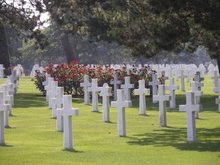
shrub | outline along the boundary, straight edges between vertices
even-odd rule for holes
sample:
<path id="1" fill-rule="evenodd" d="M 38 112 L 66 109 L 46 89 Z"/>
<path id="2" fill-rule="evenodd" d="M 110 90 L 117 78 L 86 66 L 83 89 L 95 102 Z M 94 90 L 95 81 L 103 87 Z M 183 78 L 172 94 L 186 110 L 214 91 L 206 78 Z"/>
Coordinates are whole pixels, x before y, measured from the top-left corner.
<path id="1" fill-rule="evenodd" d="M 98 85 L 101 86 L 105 83 L 106 83 L 110 84 L 110 80 L 113 78 L 112 76 L 114 72 L 117 72 L 120 80 L 124 83 L 124 78 L 125 76 L 129 76 L 131 77 L 131 81 L 135 86 L 136 89 L 138 86 L 138 80 L 143 79 L 145 80 L 147 88 L 152 75 L 155 71 L 146 66 L 141 68 L 142 69 L 137 69 L 136 67 L 130 68 L 132 69 L 127 70 L 125 65 L 120 68 L 122 69 L 117 69 L 115 70 L 109 67 L 110 66 L 97 65 L 93 67 L 88 67 L 90 66 L 80 64 L 74 61 L 73 62 L 69 64 L 65 64 L 55 65 L 51 64 L 46 67 L 45 66 L 45 73 L 42 73 L 38 72 L 37 71 L 35 83 L 38 89 L 45 94 L 45 92 L 43 88 L 42 82 L 45 81 L 45 74 L 46 73 L 50 74 L 57 81 L 59 86 L 63 86 L 66 94 L 76 95 L 75 96 L 84 94 L 83 93 L 83 91 L 79 84 L 83 81 L 83 75 L 88 75 L 90 78 L 90 80 L 94 78 L 98 78 Z"/>

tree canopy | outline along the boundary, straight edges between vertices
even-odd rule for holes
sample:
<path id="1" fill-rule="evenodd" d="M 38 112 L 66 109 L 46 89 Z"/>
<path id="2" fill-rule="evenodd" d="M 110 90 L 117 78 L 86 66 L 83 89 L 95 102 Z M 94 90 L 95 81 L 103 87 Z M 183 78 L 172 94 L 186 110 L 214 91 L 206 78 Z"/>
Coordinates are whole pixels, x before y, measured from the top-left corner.
<path id="1" fill-rule="evenodd" d="M 193 51 L 197 47 L 201 45 L 205 46 L 210 54 L 215 58 L 219 57 L 220 49 L 220 0 L 180 0 L 176 1 L 168 0 L 85 0 L 28 0 L 21 0 L 19 6 L 13 3 L 7 3 L 7 0 L 1 0 L 0 7 L 0 24 L 5 24 L 19 28 L 30 32 L 30 37 L 35 37 L 37 42 L 41 43 L 42 47 L 46 45 L 43 35 L 39 27 L 45 22 L 40 22 L 40 14 L 47 12 L 51 16 L 51 20 L 55 22 L 60 32 L 62 45 L 69 61 L 73 59 L 77 59 L 78 55 L 74 52 L 69 40 L 69 33 L 76 34 L 82 37 L 97 41 L 104 40 L 110 42 L 116 42 L 127 47 L 131 50 L 133 56 L 142 56 L 151 57 L 163 50 L 178 52 L 184 49 Z M 27 9 L 27 4 L 32 6 Z"/>

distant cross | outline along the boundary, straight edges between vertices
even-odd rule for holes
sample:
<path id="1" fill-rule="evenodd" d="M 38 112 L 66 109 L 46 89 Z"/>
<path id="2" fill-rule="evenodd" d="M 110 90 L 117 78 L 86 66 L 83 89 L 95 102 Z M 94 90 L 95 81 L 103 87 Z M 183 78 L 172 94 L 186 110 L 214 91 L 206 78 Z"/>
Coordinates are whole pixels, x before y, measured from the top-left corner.
<path id="1" fill-rule="evenodd" d="M 58 82 L 57 81 L 53 81 L 51 82 L 51 86 L 48 96 L 49 94 L 49 103 L 48 101 L 49 105 L 49 108 L 53 109 L 52 108 L 52 99 L 56 97 L 56 89 L 58 86 Z M 52 112 L 53 116 L 52 114 L 52 118 L 56 117 L 54 115 L 55 112 Z"/>
<path id="2" fill-rule="evenodd" d="M 109 98 L 112 94 L 111 93 L 112 88 L 107 85 L 109 84 L 105 83 L 103 86 L 102 88 L 101 86 L 100 96 L 102 96 L 103 113 L 103 118 L 104 122 L 110 122 L 109 110 L 109 106 L 110 102 Z"/>
<path id="3" fill-rule="evenodd" d="M 80 83 L 80 87 L 83 87 L 84 93 L 84 104 L 89 104 L 90 102 L 90 97 L 89 93 L 88 88 L 91 87 L 91 83 L 89 81 L 89 76 L 88 75 L 84 75 L 84 79 L 83 83 Z"/>
<path id="4" fill-rule="evenodd" d="M 46 101 L 49 101 L 49 93 L 51 89 L 52 85 L 51 86 L 52 82 L 53 80 L 54 82 L 54 78 L 53 77 L 49 77 L 48 79 L 48 83 L 45 87 L 46 93 Z"/>
<path id="5" fill-rule="evenodd" d="M 170 94 L 170 103 L 169 101 L 170 105 L 169 103 L 171 109 L 175 109 L 176 107 L 176 98 L 175 91 L 179 89 L 179 86 L 175 86 L 175 83 L 174 78 L 170 78 L 170 82 L 169 86 L 166 87 L 166 90 L 169 90 Z"/>
<path id="6" fill-rule="evenodd" d="M 160 83 L 157 78 L 157 75 L 156 74 L 152 74 L 152 81 L 150 82 L 149 83 L 150 86 L 152 86 L 152 95 L 154 95 L 152 96 L 157 95 L 158 91 L 158 85 L 160 85 Z"/>
<path id="7" fill-rule="evenodd" d="M 122 89 L 118 89 L 117 92 L 117 101 L 112 101 L 111 104 L 112 107 L 116 107 L 118 110 L 118 135 L 122 137 L 125 136 L 126 136 L 126 124 L 125 111 L 125 107 L 130 107 L 132 103 L 130 102 L 132 101 L 126 100 L 125 101 L 124 95 L 124 91 Z"/>
<path id="8" fill-rule="evenodd" d="M 0 92 L 0 145 L 6 144 L 5 143 L 4 129 L 4 125 L 5 123 L 4 121 L 5 117 L 5 113 L 7 116 L 8 112 L 7 110 L 8 110 L 7 106 L 4 102 L 3 97 L 4 97 L 3 92 Z"/>
<path id="9" fill-rule="evenodd" d="M 4 131 L 4 127 L 7 128 L 9 127 L 9 121 L 8 121 L 10 109 L 10 105 L 5 103 L 4 98 L 4 94 L 1 90 L 0 93 L 0 141 L 2 141 L 3 143 L 4 139 L 4 132 L 1 131 Z M 1 136 L 2 134 L 2 138 Z"/>
<path id="10" fill-rule="evenodd" d="M 215 103 L 218 104 L 218 110 L 220 113 L 220 79 L 218 79 L 218 84 L 216 88 L 215 86 L 215 91 L 218 95 L 218 99 L 217 97 L 215 101 L 217 102 Z"/>
<path id="11" fill-rule="evenodd" d="M 134 84 L 131 84 L 130 81 L 130 77 L 128 76 L 126 77 L 125 78 L 125 84 L 121 85 L 121 89 L 122 87 L 124 89 L 125 99 L 126 100 L 131 100 L 131 89 L 134 88 Z"/>
<path id="12" fill-rule="evenodd" d="M 194 103 L 194 99 L 195 97 L 193 92 L 187 92 L 186 97 L 186 105 L 180 105 L 180 111 L 188 112 L 187 113 L 187 139 L 189 142 L 193 142 L 196 141 L 196 127 L 195 116 L 195 112 L 198 112 L 199 110 L 199 105 L 195 104 Z"/>
<path id="13" fill-rule="evenodd" d="M 213 76 L 210 77 L 212 78 L 214 83 L 214 87 L 217 87 L 218 86 L 219 72 L 216 70 L 213 71 Z"/>
<path id="14" fill-rule="evenodd" d="M 0 65 L 0 79 L 3 78 L 4 78 L 4 71 L 5 69 L 3 65 L 1 63 Z"/>
<path id="15" fill-rule="evenodd" d="M 92 79 L 92 83 L 91 87 L 88 88 L 88 91 L 91 92 L 92 92 L 92 111 L 94 112 L 98 112 L 98 94 L 100 91 L 100 87 L 98 87 L 98 82 L 97 81 L 99 80 L 95 79 Z"/>
<path id="16" fill-rule="evenodd" d="M 180 87 L 181 91 L 183 91 L 184 93 L 185 89 L 185 78 L 187 78 L 187 76 L 185 76 L 184 71 L 185 70 L 180 70 L 180 75 L 179 73 L 178 78 L 180 78 L 180 85 L 181 83 Z"/>
<path id="17" fill-rule="evenodd" d="M 195 116 L 198 120 L 199 116 L 199 112 L 201 108 L 200 101 L 200 98 L 203 94 L 199 89 L 198 83 L 193 81 L 191 84 L 191 92 L 195 93 L 194 94 L 194 98 L 195 96 L 194 100 L 194 104 L 196 104 L 200 105 L 199 107 L 199 111 L 195 113 Z"/>
<path id="18" fill-rule="evenodd" d="M 11 104 L 12 100 L 12 96 L 11 98 L 10 95 L 8 93 L 8 89 L 6 84 L 5 84 L 1 86 L 4 98 L 3 96 L 3 99 L 4 103 L 9 105 L 9 115 L 12 115 L 12 102 Z"/>
<path id="19" fill-rule="evenodd" d="M 117 88 L 118 90 L 120 83 L 121 85 L 121 81 L 118 80 L 118 76 L 117 72 L 114 72 L 113 76 L 113 80 L 109 81 L 111 82 L 109 83 L 113 85 L 114 93 L 114 100 L 117 100 Z"/>
<path id="20" fill-rule="evenodd" d="M 53 81 L 51 91 L 50 99 L 50 103 L 52 110 L 52 118 L 56 118 L 56 101 L 57 93 L 58 81 Z"/>
<path id="21" fill-rule="evenodd" d="M 165 85 L 159 85 L 159 94 L 157 95 L 155 95 L 154 94 L 153 99 L 155 102 L 159 102 L 159 110 L 160 114 L 159 112 L 160 116 L 159 114 L 160 118 L 160 126 L 165 127 L 167 126 L 166 115 L 166 101 L 169 101 L 170 100 L 170 96 L 166 95 L 165 94 Z"/>
<path id="22" fill-rule="evenodd" d="M 139 88 L 134 90 L 135 93 L 139 94 L 139 114 L 142 115 L 146 115 L 146 94 L 150 92 L 150 90 L 146 88 L 145 87 L 145 80 L 140 80 L 138 81 L 139 85 Z"/>
<path id="23" fill-rule="evenodd" d="M 57 116 L 61 116 L 63 117 L 64 129 L 64 149 L 71 150 L 72 150 L 74 145 L 73 146 L 72 129 L 72 116 L 78 116 L 79 114 L 79 109 L 77 108 L 72 108 L 72 96 L 70 95 L 64 95 L 63 98 L 63 108 L 61 109 L 57 109 Z"/>
<path id="24" fill-rule="evenodd" d="M 202 87 L 205 85 L 201 82 L 205 79 L 203 77 L 202 79 L 200 72 L 196 72 L 195 77 L 194 75 L 194 80 L 197 84 L 199 88 L 200 91 L 201 87 Z"/>
<path id="25" fill-rule="evenodd" d="M 56 92 L 57 90 L 56 95 L 57 93 L 56 98 L 56 109 L 61 109 L 63 104 L 64 88 L 65 87 L 57 87 Z M 61 115 L 57 116 L 56 114 L 57 118 L 56 123 L 57 131 L 58 131 L 62 132 L 63 130 L 63 117 Z"/>

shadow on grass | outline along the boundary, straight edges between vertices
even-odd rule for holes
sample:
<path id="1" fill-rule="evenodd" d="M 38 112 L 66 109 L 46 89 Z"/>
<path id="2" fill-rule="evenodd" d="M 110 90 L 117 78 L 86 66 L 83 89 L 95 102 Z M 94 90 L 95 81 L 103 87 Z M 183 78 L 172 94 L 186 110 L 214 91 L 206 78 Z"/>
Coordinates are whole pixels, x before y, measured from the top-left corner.
<path id="1" fill-rule="evenodd" d="M 0 147 L 13 147 L 13 145 L 5 144 L 0 144 Z"/>
<path id="2" fill-rule="evenodd" d="M 133 145 L 141 145 L 139 146 L 147 145 L 151 145 L 156 147 L 171 146 L 176 148 L 180 150 L 193 151 L 198 151 L 202 152 L 206 151 L 215 152 L 219 152 L 220 150 L 220 140 L 215 139 L 220 137 L 220 127 L 218 128 L 209 129 L 203 128 L 198 128 L 197 131 L 197 140 L 199 141 L 192 143 L 188 143 L 186 140 L 186 128 L 172 128 L 158 129 L 153 131 L 153 133 L 147 133 L 135 135 L 129 139 L 128 144 Z"/>
<path id="3" fill-rule="evenodd" d="M 201 97 L 201 101 L 202 107 L 203 107 L 201 111 L 208 111 L 217 112 L 218 110 L 216 103 L 215 105 L 215 100 L 216 96 L 212 95 L 205 95 Z M 179 110 L 179 105 L 184 105 L 185 103 L 186 96 L 183 94 L 179 94 L 177 95 L 176 96 L 176 108 L 174 109 L 170 109 L 169 106 L 169 102 L 167 102 L 167 111 L 170 112 L 178 112 Z M 159 107 L 158 103 L 153 103 L 152 98 L 151 96 L 146 96 L 146 101 L 147 109 L 151 111 L 158 111 L 158 107 Z M 133 106 L 131 107 L 138 108 L 139 108 L 139 97 L 137 96 L 133 96 L 132 99 Z"/>
<path id="4" fill-rule="evenodd" d="M 74 149 L 64 149 L 61 151 L 68 152 L 79 153 L 83 153 L 85 152 Z"/>
<path id="5" fill-rule="evenodd" d="M 43 107 L 47 106 L 47 104 L 45 100 L 45 97 L 41 96 L 43 95 L 28 93 L 18 93 L 17 95 L 16 93 L 15 102 L 15 108 L 22 108 L 37 107 Z"/>

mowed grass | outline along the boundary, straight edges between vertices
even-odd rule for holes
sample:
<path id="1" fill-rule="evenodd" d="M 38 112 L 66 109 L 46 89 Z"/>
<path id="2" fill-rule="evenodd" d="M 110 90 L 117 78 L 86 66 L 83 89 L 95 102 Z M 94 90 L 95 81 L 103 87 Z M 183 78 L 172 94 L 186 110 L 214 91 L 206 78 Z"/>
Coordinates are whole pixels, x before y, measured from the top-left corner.
<path id="1" fill-rule="evenodd" d="M 127 137 L 118 137 L 117 132 L 117 110 L 111 107 L 111 123 L 104 123 L 102 120 L 102 110 L 100 102 L 100 113 L 91 112 L 91 106 L 83 105 L 83 99 L 73 99 L 73 106 L 80 108 L 80 115 L 73 118 L 73 125 L 75 152 L 63 151 L 63 134 L 56 131 L 56 123 L 55 119 L 51 119 L 51 110 L 49 110 L 45 99 L 38 90 L 34 87 L 34 83 L 28 78 L 21 78 L 18 93 L 15 98 L 15 108 L 13 108 L 13 115 L 10 119 L 10 124 L 11 128 L 5 129 L 6 135 L 6 146 L 0 146 L 0 165 L 48 164 L 55 165 L 73 164 L 80 165 L 112 164 L 133 165 L 148 164 L 155 165 L 159 164 L 176 165 L 181 164 L 186 165 L 190 164 L 197 165 L 216 165 L 220 164 L 220 113 L 217 112 L 217 107 L 214 102 L 216 96 L 213 92 L 213 83 L 208 76 L 205 81 L 204 96 L 202 99 L 203 110 L 200 114 L 200 119 L 196 119 L 198 143 L 187 143 L 186 138 L 186 113 L 167 109 L 167 121 L 168 125 L 165 129 L 159 126 L 158 108 L 158 104 L 152 104 L 151 98 L 147 96 L 147 103 L 148 109 L 147 116 L 138 116 L 138 104 L 137 97 L 133 99 L 133 108 L 126 108 Z M 181 92 L 177 92 L 177 104 L 185 104 L 185 94 Z M 189 84 L 187 83 L 186 89 L 189 89 Z"/>

